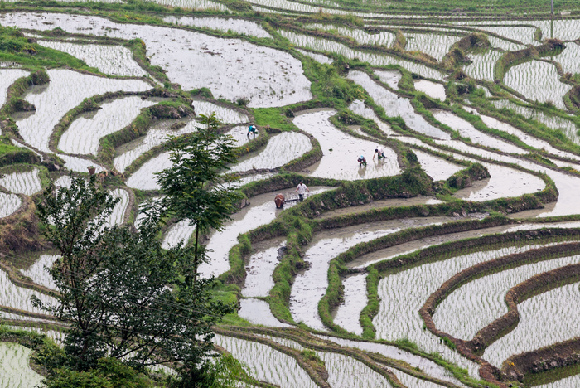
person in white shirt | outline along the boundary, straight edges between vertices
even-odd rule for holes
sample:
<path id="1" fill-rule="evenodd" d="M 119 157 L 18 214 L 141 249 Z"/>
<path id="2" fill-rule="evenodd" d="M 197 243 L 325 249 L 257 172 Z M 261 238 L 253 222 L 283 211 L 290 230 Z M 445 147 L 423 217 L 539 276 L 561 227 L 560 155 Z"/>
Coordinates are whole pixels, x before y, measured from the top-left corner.
<path id="1" fill-rule="evenodd" d="M 309 190 L 307 186 L 301 181 L 298 185 L 296 189 L 297 193 L 298 191 L 299 201 L 303 201 L 303 197 L 306 192 L 309 192 Z"/>
<path id="2" fill-rule="evenodd" d="M 375 153 L 373 156 L 373 160 L 374 160 L 376 155 L 378 155 L 378 159 L 379 161 L 382 157 L 383 159 L 385 158 L 383 146 L 382 148 L 380 145 L 376 145 L 378 146 L 375 149 Z"/>

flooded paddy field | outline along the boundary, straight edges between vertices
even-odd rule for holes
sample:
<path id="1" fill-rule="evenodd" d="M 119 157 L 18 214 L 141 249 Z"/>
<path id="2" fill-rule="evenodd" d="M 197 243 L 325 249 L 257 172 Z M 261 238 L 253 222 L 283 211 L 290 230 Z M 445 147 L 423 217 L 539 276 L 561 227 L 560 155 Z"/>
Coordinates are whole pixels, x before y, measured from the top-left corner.
<path id="1" fill-rule="evenodd" d="M 564 341 L 578 341 L 579 277 L 548 284 L 517 304 L 519 322 L 475 355 L 457 339 L 470 344 L 478 332 L 509 312 L 505 295 L 529 279 L 579 262 L 575 254 L 525 261 L 509 268 L 495 267 L 449 291 L 435 306 L 427 308 L 432 299 L 454 276 L 514 254 L 532 258 L 539 251 L 579 240 L 580 145 L 580 69 L 578 65 L 580 24 L 574 3 L 551 19 L 539 8 L 535 15 L 506 14 L 502 4 L 469 11 L 463 1 L 441 11 L 434 4 L 365 2 L 346 6 L 343 0 L 253 0 L 249 2 L 190 0 L 165 0 L 152 3 L 146 14 L 126 8 L 125 2 L 92 4 L 49 2 L 39 12 L 23 11 L 20 3 L 4 2 L 0 11 L 0 26 L 23 30 L 25 58 L 0 49 L 0 323 L 18 323 L 30 331 L 43 332 L 62 343 L 62 334 L 41 327 L 54 319 L 32 304 L 32 295 L 52 304 L 55 282 L 46 270 L 61 256 L 42 242 L 34 213 L 44 187 L 70 187 L 70 174 L 87 177 L 89 170 L 118 202 L 105 225 L 139 225 L 145 200 L 162 195 L 156 174 L 171 166 L 168 141 L 196 133 L 212 113 L 219 122 L 215 130 L 232 136 L 238 160 L 218 174 L 233 173 L 240 180 L 226 184 L 240 193 L 240 201 L 222 229 L 202 231 L 208 260 L 196 269 L 201 279 L 217 278 L 216 294 L 231 301 L 236 311 L 216 327 L 215 344 L 245 364 L 252 386 L 305 387 L 475 387 L 527 387 L 532 370 L 522 370 L 521 382 L 503 373 L 517 354 L 538 355 L 540 350 Z M 31 348 L 10 342 L 0 345 L 0 388 L 33 387 L 43 379 L 30 365 Z M 170 219 L 159 235 L 164 250 L 194 242 L 196 227 L 187 220 Z M 580 377 L 563 372 L 539 375 L 539 388 L 574 388 Z M 294 201 L 300 179 L 310 187 L 306 199 L 277 209 L 273 199 L 279 192 Z M 548 40 L 565 48 L 535 55 L 535 50 Z M 384 149 L 384 158 L 372 159 L 378 146 Z M 24 224 L 34 236 L 16 234 Z M 474 175 L 477 168 L 489 174 L 484 180 Z M 256 135 L 247 136 L 251 124 L 258 126 Z"/>

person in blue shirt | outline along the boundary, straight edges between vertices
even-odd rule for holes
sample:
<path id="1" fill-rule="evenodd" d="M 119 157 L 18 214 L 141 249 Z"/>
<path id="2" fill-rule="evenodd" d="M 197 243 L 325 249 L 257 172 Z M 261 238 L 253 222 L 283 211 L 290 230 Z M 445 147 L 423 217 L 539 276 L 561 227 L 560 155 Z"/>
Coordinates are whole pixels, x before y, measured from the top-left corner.
<path id="1" fill-rule="evenodd" d="M 255 128 L 254 124 L 251 124 L 249 127 L 247 135 L 248 139 L 249 139 L 250 134 L 253 134 L 254 138 L 255 138 L 257 131 L 256 126 Z"/>
<path id="2" fill-rule="evenodd" d="M 359 163 L 359 167 L 364 167 L 362 166 L 366 167 L 367 163 L 365 158 L 362 154 L 357 160 Z"/>

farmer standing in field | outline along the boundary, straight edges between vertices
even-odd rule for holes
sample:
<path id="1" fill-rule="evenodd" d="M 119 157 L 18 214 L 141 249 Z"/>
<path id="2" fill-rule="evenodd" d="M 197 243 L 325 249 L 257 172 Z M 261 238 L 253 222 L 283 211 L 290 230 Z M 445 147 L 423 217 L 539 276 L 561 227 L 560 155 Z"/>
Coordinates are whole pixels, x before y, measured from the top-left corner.
<path id="1" fill-rule="evenodd" d="M 303 197 L 306 192 L 309 192 L 309 190 L 307 186 L 301 181 L 298 185 L 296 189 L 297 193 L 298 191 L 299 201 L 303 201 Z"/>
<path id="2" fill-rule="evenodd" d="M 375 149 L 375 154 L 373 154 L 373 161 L 375 160 L 375 156 L 378 155 L 378 160 L 383 159 L 385 158 L 384 151 L 383 147 L 379 145 L 377 145 L 377 147 Z"/>

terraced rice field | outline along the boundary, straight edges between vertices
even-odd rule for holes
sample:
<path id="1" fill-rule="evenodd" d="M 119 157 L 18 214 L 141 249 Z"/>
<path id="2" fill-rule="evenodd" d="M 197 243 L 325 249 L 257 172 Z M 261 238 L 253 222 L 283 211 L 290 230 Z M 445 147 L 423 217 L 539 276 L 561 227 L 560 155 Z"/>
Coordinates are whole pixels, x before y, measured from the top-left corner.
<path id="1" fill-rule="evenodd" d="M 30 332 L 53 320 L 31 304 L 32 294 L 47 303 L 56 303 L 45 289 L 56 289 L 45 267 L 52 267 L 59 254 L 34 245 L 37 227 L 32 216 L 41 191 L 51 182 L 60 188 L 70 186 L 70 174 L 86 177 L 93 166 L 100 182 L 119 202 L 107 218 L 107 226 L 129 223 L 138 227 L 143 217 L 137 211 L 148 198 L 162 195 L 155 174 L 172 165 L 165 145 L 170 138 L 192 133 L 201 125 L 201 116 L 215 113 L 219 132 L 231 135 L 241 156 L 229 171 L 241 177 L 228 185 L 244 193 L 239 208 L 221 230 L 203 231 L 209 260 L 197 268 L 201 279 L 216 276 L 220 296 L 236 303 L 214 342 L 244 363 L 249 376 L 266 387 L 408 387 L 408 388 L 526 386 L 528 379 L 538 377 L 542 388 L 572 388 L 579 385 L 580 375 L 551 372 L 536 376 L 516 356 L 527 351 L 530 361 L 543 363 L 536 351 L 562 341 L 578 341 L 579 277 L 543 285 L 518 304 L 519 321 L 477 354 L 459 340 L 468 341 L 509 311 L 505 299 L 509 290 L 540 274 L 578 263 L 577 253 L 528 260 L 540 249 L 555 249 L 580 239 L 579 22 L 572 3 L 570 16 L 557 16 L 552 23 L 539 8 L 538 14 L 509 16 L 487 5 L 467 11 L 463 3 L 435 12 L 437 3 L 253 0 L 245 3 L 218 0 L 160 0 L 149 5 L 42 3 L 46 11 L 22 11 L 22 4 L 2 3 L 0 25 L 22 29 L 35 54 L 7 55 L 0 39 L 0 323 L 17 323 Z M 43 379 L 27 365 L 31 349 L 17 345 L 0 343 L 0 387 L 32 387 Z M 525 59 L 507 65 L 504 79 L 495 81 L 503 53 L 538 45 L 552 34 L 567 46 L 560 54 Z M 518 266 L 491 268 L 484 275 L 467 279 L 434 302 L 452 277 L 515 253 L 524 257 Z M 164 250 L 188 243 L 196 230 L 188 220 L 171 221 L 160 236 Z M 461 47 L 467 61 L 443 62 L 453 44 L 475 31 L 486 33 L 492 49 Z M 278 192 L 293 200 L 301 179 L 311 188 L 304 202 L 286 202 L 284 209 L 276 209 L 272 201 Z M 157 117 L 148 109 L 162 101 L 168 112 Z M 472 175 L 475 162 L 491 176 L 482 180 Z M 83 111 L 85 100 L 96 96 L 99 109 Z M 193 107 L 196 114 L 182 118 L 178 108 Z M 373 160 L 375 147 L 384 147 L 385 159 Z M 48 82 L 38 86 L 39 69 L 47 70 Z M 515 368 L 526 383 L 518 385 L 510 374 Z M 258 125 L 257 136 L 247 136 L 249 124 Z M 47 333 L 61 344 L 62 334 Z"/>
<path id="2" fill-rule="evenodd" d="M 560 77 L 555 66 L 549 63 L 540 61 L 531 61 L 513 67 L 506 73 L 504 82 L 509 87 L 522 94 L 532 101 L 536 100 L 542 103 L 550 102 L 560 109 L 565 109 L 563 98 L 566 93 L 571 89 L 570 85 L 564 84 L 559 81 Z M 542 82 L 539 85 L 534 83 L 538 81 Z M 532 79 L 536 81 L 532 83 Z"/>

